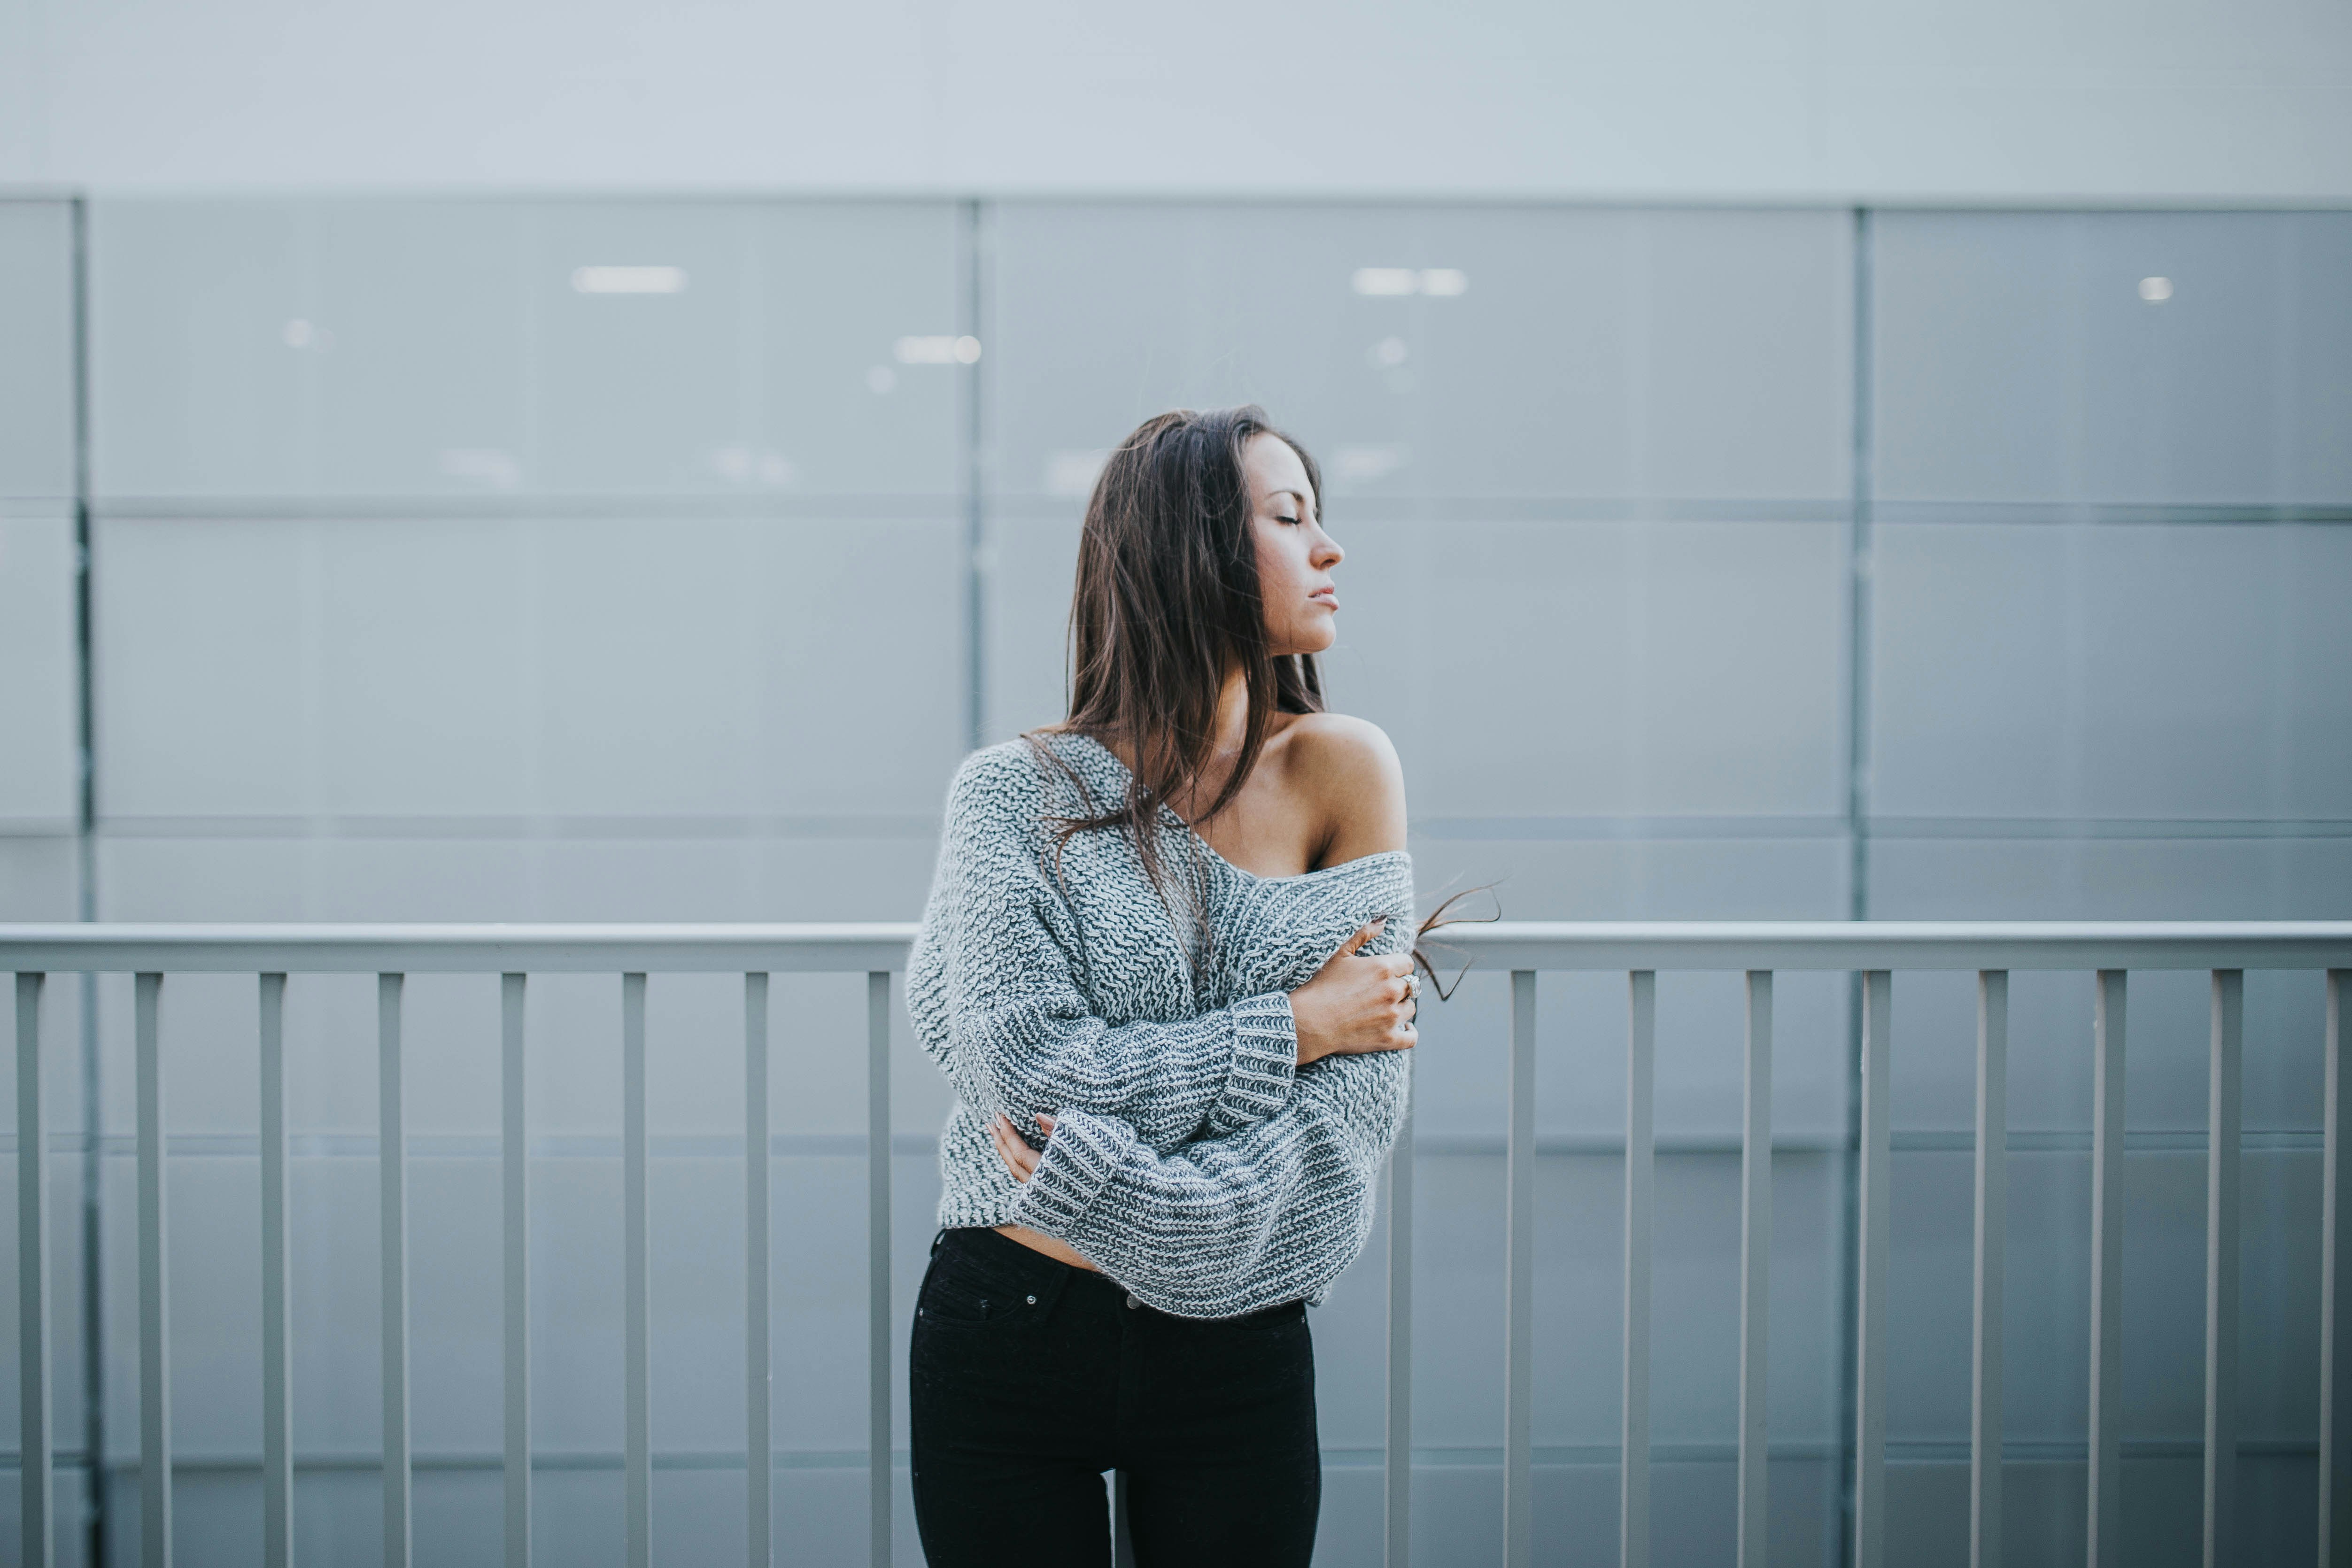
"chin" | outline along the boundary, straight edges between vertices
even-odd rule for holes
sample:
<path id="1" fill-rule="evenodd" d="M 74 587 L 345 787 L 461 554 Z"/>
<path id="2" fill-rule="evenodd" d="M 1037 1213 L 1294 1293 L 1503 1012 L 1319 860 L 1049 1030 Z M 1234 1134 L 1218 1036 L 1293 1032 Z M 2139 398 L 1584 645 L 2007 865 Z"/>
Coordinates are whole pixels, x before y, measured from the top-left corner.
<path id="1" fill-rule="evenodd" d="M 1283 654 L 1314 655 L 1328 652 L 1337 642 L 1337 632 L 1334 615 L 1319 617 L 1318 623 L 1298 630 L 1293 637 L 1286 639 L 1282 650 Z"/>

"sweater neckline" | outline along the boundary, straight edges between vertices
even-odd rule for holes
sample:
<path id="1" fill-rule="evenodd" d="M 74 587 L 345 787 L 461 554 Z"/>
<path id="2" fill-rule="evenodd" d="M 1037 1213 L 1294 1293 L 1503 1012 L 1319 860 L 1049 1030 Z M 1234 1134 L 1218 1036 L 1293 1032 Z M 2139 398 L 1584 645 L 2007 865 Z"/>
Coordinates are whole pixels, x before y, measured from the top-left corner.
<path id="1" fill-rule="evenodd" d="M 1274 876 L 1255 873 L 1228 860 L 1164 800 L 1157 802 L 1162 817 L 1181 831 L 1216 866 L 1246 882 L 1265 885 L 1301 883 L 1342 873 L 1367 871 L 1411 857 L 1406 850 L 1381 851 L 1300 873 Z M 1079 730 L 1062 732 L 1094 750 L 1124 779 L 1132 779 L 1132 773 L 1118 754 L 1095 737 Z"/>

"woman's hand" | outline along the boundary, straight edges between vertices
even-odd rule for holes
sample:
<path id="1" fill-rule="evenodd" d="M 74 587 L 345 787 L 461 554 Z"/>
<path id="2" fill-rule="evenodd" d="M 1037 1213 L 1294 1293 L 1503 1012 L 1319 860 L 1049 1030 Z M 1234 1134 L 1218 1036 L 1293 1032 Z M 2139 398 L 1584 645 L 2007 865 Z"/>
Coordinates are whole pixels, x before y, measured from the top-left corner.
<path id="1" fill-rule="evenodd" d="M 998 1153 L 1016 1182 L 1026 1183 L 1042 1159 L 1042 1153 L 1032 1148 L 1005 1115 L 999 1113 L 990 1122 L 990 1131 Z M 1055 1125 L 1052 1116 L 1040 1113 L 1036 1119 L 1041 1131 L 1049 1140 Z"/>
<path id="2" fill-rule="evenodd" d="M 1309 982 L 1289 994 L 1297 1041 L 1297 1063 L 1302 1067 L 1327 1055 L 1371 1052 L 1409 1048 L 1416 1042 L 1417 985 L 1410 955 L 1368 956 L 1358 951 L 1381 930 L 1386 917 L 1365 925 L 1347 940 Z"/>

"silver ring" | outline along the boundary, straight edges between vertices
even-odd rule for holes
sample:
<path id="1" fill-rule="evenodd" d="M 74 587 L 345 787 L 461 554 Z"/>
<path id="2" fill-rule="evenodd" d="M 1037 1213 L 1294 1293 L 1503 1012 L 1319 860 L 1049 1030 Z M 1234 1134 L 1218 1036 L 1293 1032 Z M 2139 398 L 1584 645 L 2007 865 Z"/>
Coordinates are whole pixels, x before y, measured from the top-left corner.
<path id="1" fill-rule="evenodd" d="M 1405 977 L 1407 988 L 1405 994 L 1407 999 L 1417 998 L 1422 986 L 1416 974 L 1410 972 Z"/>

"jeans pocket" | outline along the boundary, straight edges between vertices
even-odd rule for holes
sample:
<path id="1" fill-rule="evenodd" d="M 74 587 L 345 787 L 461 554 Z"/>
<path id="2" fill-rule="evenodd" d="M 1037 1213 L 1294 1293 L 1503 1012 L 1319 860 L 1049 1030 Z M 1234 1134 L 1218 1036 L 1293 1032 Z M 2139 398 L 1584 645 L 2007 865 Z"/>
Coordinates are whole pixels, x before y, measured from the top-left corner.
<path id="1" fill-rule="evenodd" d="M 929 1322 L 957 1326 L 978 1326 L 1003 1314 L 1006 1309 L 1003 1290 L 966 1275 L 963 1271 L 934 1265 L 927 1276 L 918 1299 L 918 1315 Z"/>

